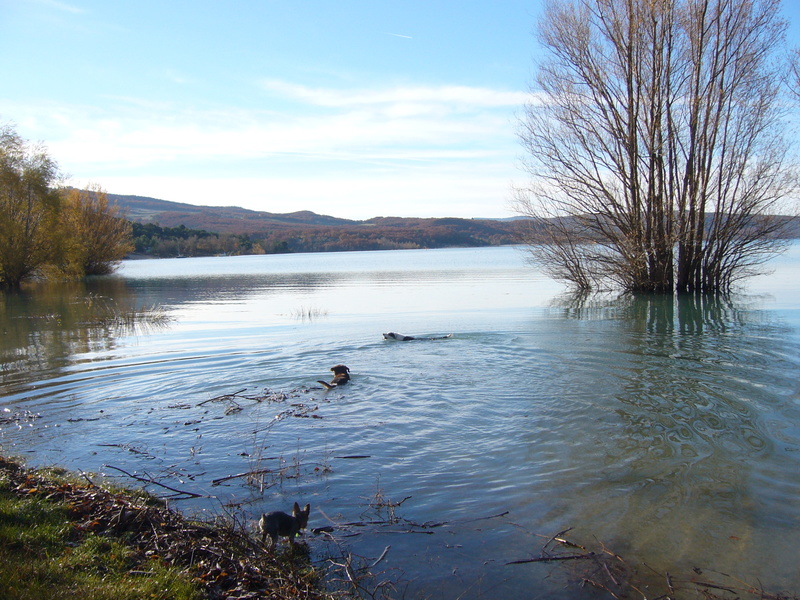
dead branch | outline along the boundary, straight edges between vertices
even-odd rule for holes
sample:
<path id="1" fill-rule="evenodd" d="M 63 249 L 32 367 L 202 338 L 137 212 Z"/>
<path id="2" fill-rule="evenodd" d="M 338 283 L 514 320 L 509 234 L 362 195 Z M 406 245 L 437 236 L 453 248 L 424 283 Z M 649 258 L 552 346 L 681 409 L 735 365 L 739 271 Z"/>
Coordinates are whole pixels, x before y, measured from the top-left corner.
<path id="1" fill-rule="evenodd" d="M 506 565 L 521 564 L 531 563 L 576 560 L 595 558 L 597 555 L 592 552 L 585 554 L 564 555 L 556 556 L 543 556 L 527 559 L 523 559 L 507 562 Z"/>
<path id="2" fill-rule="evenodd" d="M 151 477 L 147 477 L 147 478 L 132 474 L 118 467 L 106 464 L 103 467 L 114 469 L 122 473 L 126 476 L 137 481 L 150 485 L 154 485 L 166 489 L 175 493 L 175 496 L 166 496 L 176 500 L 192 498 L 208 497 L 202 494 L 178 489 L 167 485 L 155 480 Z"/>
<path id="3" fill-rule="evenodd" d="M 217 486 L 224 482 L 235 479 L 239 478 L 252 476 L 264 474 L 273 472 L 272 469 L 263 468 L 235 474 L 222 477 L 212 480 L 212 486 Z"/>
<path id="4" fill-rule="evenodd" d="M 247 390 L 247 388 L 243 388 L 235 392 L 214 397 L 201 402 L 196 406 L 202 406 L 208 403 L 214 402 L 218 402 L 228 400 L 236 397 L 243 392 Z"/>

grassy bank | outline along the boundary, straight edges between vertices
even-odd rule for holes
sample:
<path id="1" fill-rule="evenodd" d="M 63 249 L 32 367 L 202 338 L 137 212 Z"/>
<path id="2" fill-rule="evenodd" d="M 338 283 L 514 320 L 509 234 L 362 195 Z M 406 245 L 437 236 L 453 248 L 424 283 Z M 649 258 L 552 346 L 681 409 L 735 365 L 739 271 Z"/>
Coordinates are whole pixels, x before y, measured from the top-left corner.
<path id="1" fill-rule="evenodd" d="M 330 597 L 321 590 L 320 577 L 302 552 L 269 554 L 247 534 L 223 523 L 214 525 L 191 521 L 142 492 L 107 488 L 58 470 L 31 470 L 0 456 L 0 596 L 5 600 L 72 599 L 76 598 L 120 600 L 135 599 L 193 600 L 207 598 L 285 598 L 320 599 Z"/>

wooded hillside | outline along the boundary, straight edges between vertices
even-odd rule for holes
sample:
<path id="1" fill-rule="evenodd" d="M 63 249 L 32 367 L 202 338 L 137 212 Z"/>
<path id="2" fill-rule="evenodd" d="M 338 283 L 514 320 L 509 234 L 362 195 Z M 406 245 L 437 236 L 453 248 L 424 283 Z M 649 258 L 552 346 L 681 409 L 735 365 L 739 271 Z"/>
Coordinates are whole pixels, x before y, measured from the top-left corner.
<path id="1" fill-rule="evenodd" d="M 181 255 L 187 256 L 220 253 L 303 252 L 487 246 L 520 243 L 522 223 L 516 220 L 378 217 L 363 221 L 343 219 L 304 211 L 282 214 L 254 211 L 237 207 L 219 207 L 197 206 L 142 197 L 109 194 L 109 198 L 119 206 L 130 220 L 139 225 L 133 229 L 138 252 L 160 256 Z"/>

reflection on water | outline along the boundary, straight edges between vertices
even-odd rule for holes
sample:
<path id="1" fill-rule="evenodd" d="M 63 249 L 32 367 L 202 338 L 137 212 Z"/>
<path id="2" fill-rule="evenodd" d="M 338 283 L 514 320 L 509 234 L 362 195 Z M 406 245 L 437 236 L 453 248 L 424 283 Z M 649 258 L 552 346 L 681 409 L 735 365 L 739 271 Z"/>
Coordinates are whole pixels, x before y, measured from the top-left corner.
<path id="1" fill-rule="evenodd" d="M 107 352 L 117 347 L 119 338 L 158 331 L 168 326 L 171 319 L 159 306 L 139 306 L 135 295 L 121 279 L 100 279 L 90 286 L 83 282 L 67 282 L 60 284 L 46 284 L 32 290 L 7 292 L 0 295 L 0 318 L 3 324 L 3 342 L 0 348 L 0 359 L 3 365 L 0 381 L 4 386 L 36 379 L 70 364 L 75 354 Z"/>
<path id="2" fill-rule="evenodd" d="M 800 346 L 796 288 L 786 288 L 800 258 L 780 264 L 774 289 L 766 278 L 747 295 L 735 299 L 649 296 L 593 297 L 557 296 L 560 286 L 529 270 L 514 248 L 127 262 L 120 276 L 2 299 L 2 410 L 17 417 L 0 420 L 1 450 L 31 455 L 33 462 L 58 462 L 74 468 L 104 470 L 103 464 L 150 475 L 212 497 L 185 504 L 186 509 L 215 511 L 222 504 L 240 506 L 247 517 L 300 500 L 312 503 L 312 527 L 335 524 L 349 550 L 374 560 L 391 545 L 383 564 L 404 576 L 410 598 L 592 597 L 592 590 L 564 589 L 558 566 L 505 566 L 506 562 L 536 555 L 550 534 L 572 526 L 575 541 L 601 539 L 622 554 L 674 575 L 691 573 L 692 566 L 723 570 L 775 589 L 800 589 L 796 557 L 800 528 L 800 393 L 797 375 Z M 398 524 L 353 528 L 341 524 L 364 520 L 376 495 L 397 503 Z M 351 367 L 353 380 L 345 389 L 326 392 L 315 383 L 340 361 Z M 455 334 L 447 340 L 395 342 L 382 339 L 386 330 L 418 335 Z M 227 478 L 255 469 L 270 469 L 262 478 Z M 128 328 L 133 321 L 161 325 L 168 314 L 167 327 Z M 311 537 L 312 550 L 324 552 L 324 541 Z M 163 313 L 141 315 L 143 307 L 163 307 Z"/>
<path id="3" fill-rule="evenodd" d="M 798 528 L 797 504 L 785 502 L 800 495 L 796 452 L 800 451 L 800 437 L 786 435 L 789 428 L 797 432 L 800 415 L 797 399 L 797 333 L 776 321 L 772 315 L 729 299 L 688 296 L 675 299 L 655 296 L 627 296 L 605 300 L 578 298 L 556 304 L 564 319 L 573 319 L 581 323 L 606 322 L 616 335 L 601 342 L 606 359 L 594 359 L 607 370 L 597 376 L 599 388 L 614 398 L 598 399 L 599 409 L 613 409 L 619 430 L 602 432 L 603 455 L 597 478 L 592 482 L 586 496 L 604 497 L 612 487 L 615 502 L 603 504 L 602 517 L 590 507 L 588 519 L 601 521 L 608 538 L 624 536 L 621 545 L 639 555 L 661 556 L 663 562 L 685 559 L 693 561 L 723 551 L 741 575 L 759 576 L 759 569 L 766 568 L 777 546 L 794 556 L 797 542 L 780 543 L 784 527 Z M 759 553 L 759 543 L 773 544 L 770 559 Z M 789 569 L 789 582 L 799 574 Z"/>

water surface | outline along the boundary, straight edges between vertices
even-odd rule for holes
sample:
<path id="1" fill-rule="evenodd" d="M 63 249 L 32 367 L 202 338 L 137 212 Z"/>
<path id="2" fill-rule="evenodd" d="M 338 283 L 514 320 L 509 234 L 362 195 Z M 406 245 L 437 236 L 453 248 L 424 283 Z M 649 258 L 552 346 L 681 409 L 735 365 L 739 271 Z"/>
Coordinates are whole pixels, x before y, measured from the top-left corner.
<path id="1" fill-rule="evenodd" d="M 185 511 L 239 511 L 252 520 L 262 511 L 310 502 L 312 527 L 334 526 L 341 545 L 372 561 L 391 545 L 382 566 L 402 582 L 409 598 L 592 597 L 592 590 L 564 589 L 559 567 L 504 563 L 536 555 L 548 537 L 571 526 L 574 539 L 601 540 L 620 554 L 642 560 L 658 571 L 689 572 L 693 566 L 730 572 L 773 589 L 800 590 L 797 560 L 800 528 L 800 334 L 800 247 L 796 246 L 774 264 L 775 274 L 754 279 L 734 298 L 574 297 L 527 265 L 522 252 L 513 248 L 288 255 L 125 262 L 117 275 L 83 284 L 2 296 L 0 450 L 31 461 L 117 475 L 120 469 L 208 497 L 178 503 Z M 353 380 L 348 387 L 326 393 L 316 381 L 330 378 L 329 367 L 339 362 L 351 367 Z M 445 340 L 393 342 L 381 338 L 386 330 L 423 336 L 454 335 Z M 170 323 L 135 318 L 138 310 L 162 306 Z M 331 551 L 320 537 L 308 536 L 313 555 Z M 243 472 L 266 469 L 260 477 L 214 481 Z"/>

